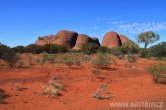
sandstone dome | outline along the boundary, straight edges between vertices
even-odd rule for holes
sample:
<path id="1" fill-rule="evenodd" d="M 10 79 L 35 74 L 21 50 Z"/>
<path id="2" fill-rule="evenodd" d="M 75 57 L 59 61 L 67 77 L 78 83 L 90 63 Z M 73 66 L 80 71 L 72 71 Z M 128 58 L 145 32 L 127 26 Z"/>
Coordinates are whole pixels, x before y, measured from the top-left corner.
<path id="1" fill-rule="evenodd" d="M 110 48 L 121 46 L 121 44 L 122 44 L 119 36 L 118 33 L 114 32 L 107 32 L 104 36 L 102 42 L 103 43 L 100 45 L 105 46 L 107 47 Z"/>

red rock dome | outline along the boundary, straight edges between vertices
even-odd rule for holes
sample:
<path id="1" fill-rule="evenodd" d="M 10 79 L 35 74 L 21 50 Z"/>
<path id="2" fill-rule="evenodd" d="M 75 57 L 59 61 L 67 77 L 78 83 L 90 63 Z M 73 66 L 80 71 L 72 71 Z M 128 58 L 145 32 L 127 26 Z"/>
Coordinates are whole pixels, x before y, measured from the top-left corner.
<path id="1" fill-rule="evenodd" d="M 56 36 L 58 37 L 55 42 L 56 44 L 63 45 L 67 46 L 67 47 L 71 48 L 75 46 L 78 34 L 78 33 L 71 31 L 63 30 L 61 30 L 57 32 Z"/>
<path id="2" fill-rule="evenodd" d="M 116 46 L 121 46 L 121 44 L 122 44 L 119 36 L 118 33 L 114 32 L 108 32 L 104 35 L 103 40 L 101 45 L 103 46 L 107 46 L 109 48 L 118 47 Z"/>
<path id="3" fill-rule="evenodd" d="M 127 37 L 123 35 L 119 35 L 119 36 L 121 40 L 122 44 L 128 42 L 133 42 L 127 38 Z"/>
<path id="4" fill-rule="evenodd" d="M 39 45 L 50 44 L 55 44 L 55 39 L 56 35 L 48 35 L 50 36 L 45 36 L 39 37 L 39 39 L 35 41 L 35 44 Z"/>
<path id="5" fill-rule="evenodd" d="M 80 48 L 82 44 L 87 43 L 91 41 L 91 38 L 87 35 L 83 34 L 79 34 L 77 38 L 76 44 L 73 49 L 80 49 Z"/>

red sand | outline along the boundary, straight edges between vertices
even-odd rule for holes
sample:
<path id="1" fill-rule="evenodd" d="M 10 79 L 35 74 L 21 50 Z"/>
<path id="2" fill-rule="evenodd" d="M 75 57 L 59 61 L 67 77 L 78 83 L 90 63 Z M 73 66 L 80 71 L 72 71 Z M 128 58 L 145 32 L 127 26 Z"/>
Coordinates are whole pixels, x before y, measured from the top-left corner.
<path id="1" fill-rule="evenodd" d="M 145 70 L 146 66 L 155 62 L 143 59 L 139 59 L 136 63 L 129 64 L 133 67 L 130 68 L 126 68 L 123 60 L 119 60 L 116 65 L 110 65 L 110 68 L 104 69 L 106 70 L 101 70 L 101 74 L 97 77 L 92 73 L 93 67 L 87 64 L 84 64 L 83 67 L 74 66 L 70 67 L 70 68 L 61 64 L 57 65 L 47 65 L 41 66 L 37 65 L 29 68 L 17 68 L 13 69 L 7 68 L 0 66 L 0 88 L 4 90 L 9 96 L 7 100 L 7 104 L 0 104 L 0 110 L 111 110 L 110 105 L 109 107 L 110 102 L 125 101 L 125 102 L 138 101 L 166 101 L 166 85 L 156 84 L 152 81 L 152 76 L 148 74 Z M 59 96 L 55 98 L 50 98 L 46 96 L 41 94 L 43 89 L 44 84 L 53 76 L 57 77 L 58 81 L 59 82 L 65 85 L 66 90 L 62 92 L 62 96 Z M 95 99 L 91 98 L 91 94 L 103 83 L 107 83 L 108 85 L 107 90 L 106 88 L 105 94 L 109 92 L 113 93 L 114 98 L 102 100 Z M 16 90 L 15 83 L 19 83 L 26 88 L 24 91 L 20 91 Z"/>

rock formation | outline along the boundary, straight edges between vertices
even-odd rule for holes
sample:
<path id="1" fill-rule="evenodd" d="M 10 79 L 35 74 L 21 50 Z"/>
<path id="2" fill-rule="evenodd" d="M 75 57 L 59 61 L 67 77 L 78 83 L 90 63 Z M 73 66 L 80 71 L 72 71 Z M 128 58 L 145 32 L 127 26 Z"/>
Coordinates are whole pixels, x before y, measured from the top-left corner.
<path id="1" fill-rule="evenodd" d="M 127 38 L 127 37 L 123 35 L 119 35 L 120 38 L 122 43 L 123 44 L 127 42 L 133 42 Z"/>
<path id="2" fill-rule="evenodd" d="M 121 46 L 121 44 L 122 44 L 119 36 L 118 33 L 114 32 L 108 32 L 104 35 L 103 40 L 101 45 L 104 46 L 108 46 L 106 47 L 111 48 Z"/>
<path id="3" fill-rule="evenodd" d="M 79 34 L 77 38 L 76 44 L 73 49 L 80 49 L 81 45 L 83 44 L 91 41 L 91 38 L 87 35 L 83 34 Z"/>
<path id="4" fill-rule="evenodd" d="M 43 36 L 38 38 L 40 39 L 36 40 L 35 44 L 39 45 L 50 44 L 54 44 L 55 43 L 55 39 L 56 35 L 51 35 L 47 36 Z"/>
<path id="5" fill-rule="evenodd" d="M 57 32 L 56 36 L 58 37 L 55 42 L 55 44 L 62 45 L 64 45 L 70 48 L 74 47 L 75 46 L 78 34 L 78 33 L 71 31 L 63 30 L 61 30 Z"/>
<path id="6" fill-rule="evenodd" d="M 92 39 L 92 43 L 95 43 L 100 46 L 100 42 L 99 42 L 98 38 L 94 37 Z"/>
<path id="7" fill-rule="evenodd" d="M 68 47 L 68 48 L 79 49 L 80 49 L 80 46 L 85 43 L 92 42 L 90 43 L 95 43 L 100 46 L 100 42 L 99 42 L 98 38 L 92 37 L 94 38 L 88 37 L 90 36 L 83 34 L 79 34 L 79 36 L 77 32 L 76 32 L 65 30 L 62 30 L 58 31 L 56 35 L 44 36 L 39 38 L 35 43 L 35 44 L 40 45 L 49 44 L 53 44 L 64 45 Z M 132 41 L 125 36 L 123 35 L 118 35 L 118 33 L 114 32 L 108 32 L 104 35 L 101 46 L 107 46 L 109 48 L 117 47 L 122 45 L 124 43 L 128 41 L 133 43 Z"/>

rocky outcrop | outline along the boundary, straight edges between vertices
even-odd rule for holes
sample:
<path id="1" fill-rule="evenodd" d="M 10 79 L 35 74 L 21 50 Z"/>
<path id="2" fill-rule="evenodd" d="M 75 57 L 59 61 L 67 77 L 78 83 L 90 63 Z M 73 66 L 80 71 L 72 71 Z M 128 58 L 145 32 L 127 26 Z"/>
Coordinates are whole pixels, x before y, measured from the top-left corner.
<path id="1" fill-rule="evenodd" d="M 99 42 L 98 38 L 94 37 L 92 39 L 92 43 L 95 43 L 100 46 L 100 42 Z"/>
<path id="2" fill-rule="evenodd" d="M 111 48 L 121 46 L 122 42 L 121 44 L 121 40 L 118 34 L 119 33 L 113 32 L 108 32 L 104 35 L 103 40 L 101 45 L 103 46 L 107 46 L 105 47 Z"/>
<path id="3" fill-rule="evenodd" d="M 87 35 L 83 34 L 79 34 L 77 38 L 76 44 L 73 49 L 80 49 L 82 44 L 86 43 L 91 41 L 91 38 Z"/>
<path id="4" fill-rule="evenodd" d="M 44 36 L 37 38 L 39 39 L 35 41 L 35 44 L 39 45 L 50 44 L 55 44 L 55 39 L 56 35 L 50 35 L 48 36 Z"/>
<path id="5" fill-rule="evenodd" d="M 123 44 L 127 42 L 133 42 L 125 36 L 123 35 L 119 35 L 120 38 L 122 43 Z"/>
<path id="6" fill-rule="evenodd" d="M 74 47 L 75 46 L 78 34 L 78 33 L 71 31 L 63 30 L 61 30 L 57 32 L 56 36 L 58 37 L 55 42 L 55 44 L 62 45 L 64 45 L 70 48 Z"/>
<path id="7" fill-rule="evenodd" d="M 49 44 L 53 44 L 64 45 L 68 47 L 68 48 L 79 49 L 80 49 L 80 46 L 85 43 L 92 42 L 90 43 L 95 43 L 100 46 L 100 42 L 99 42 L 98 38 L 92 37 L 94 38 L 92 38 L 85 34 L 79 34 L 79 36 L 77 32 L 76 32 L 65 30 L 61 30 L 59 31 L 58 31 L 56 35 L 44 36 L 39 38 L 35 43 L 35 44 L 40 45 Z M 117 47 L 122 45 L 123 43 L 128 42 L 128 41 L 133 43 L 132 41 L 125 36 L 123 35 L 118 35 L 118 33 L 114 32 L 107 32 L 104 36 L 102 41 L 101 46 L 107 46 L 109 48 Z"/>

